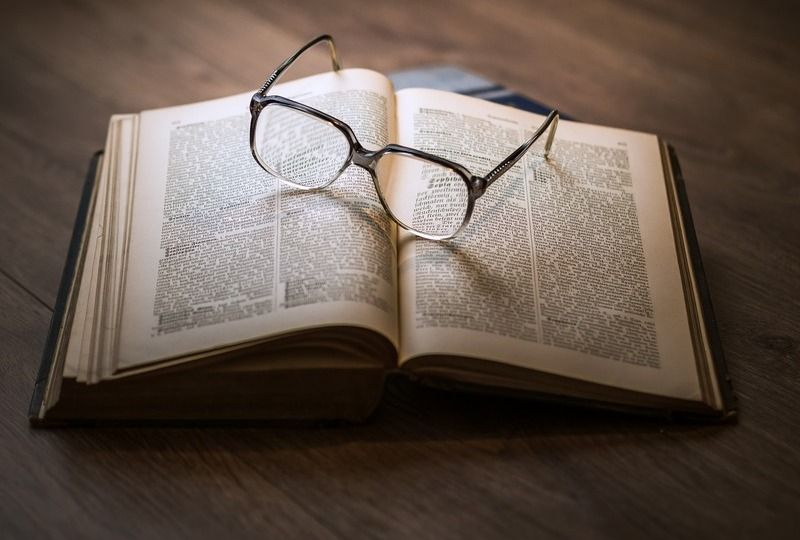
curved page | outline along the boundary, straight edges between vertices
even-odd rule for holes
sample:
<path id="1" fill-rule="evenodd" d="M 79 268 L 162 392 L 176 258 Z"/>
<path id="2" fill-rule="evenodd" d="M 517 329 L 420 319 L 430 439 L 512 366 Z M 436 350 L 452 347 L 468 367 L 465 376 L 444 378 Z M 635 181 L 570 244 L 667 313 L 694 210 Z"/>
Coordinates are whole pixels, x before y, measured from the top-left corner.
<path id="1" fill-rule="evenodd" d="M 257 166 L 249 150 L 249 93 L 213 101 L 141 113 L 133 202 L 129 259 L 123 304 L 117 370 L 125 370 L 161 360 L 294 331 L 332 325 L 351 325 L 371 329 L 397 343 L 396 268 L 395 231 L 379 203 L 368 173 L 352 166 L 330 187 L 318 192 L 299 191 L 283 184 Z M 351 125 L 365 146 L 386 145 L 394 134 L 394 98 L 389 80 L 379 74 L 364 70 L 341 70 L 279 85 L 271 93 L 292 98 L 339 117 Z"/>
<path id="2" fill-rule="evenodd" d="M 702 398 L 678 264 L 658 139 L 653 135 L 564 121 L 560 123 L 550 160 L 545 161 L 536 146 L 477 201 L 473 220 L 458 238 L 447 242 L 429 242 L 400 233 L 399 267 L 401 334 L 400 362 L 421 356 L 444 355 L 485 359 L 625 389 L 697 401 Z M 534 132 L 545 117 L 471 98 L 431 90 L 404 90 L 397 92 L 398 142 L 441 154 L 470 168 L 474 174 L 484 175 Z"/>

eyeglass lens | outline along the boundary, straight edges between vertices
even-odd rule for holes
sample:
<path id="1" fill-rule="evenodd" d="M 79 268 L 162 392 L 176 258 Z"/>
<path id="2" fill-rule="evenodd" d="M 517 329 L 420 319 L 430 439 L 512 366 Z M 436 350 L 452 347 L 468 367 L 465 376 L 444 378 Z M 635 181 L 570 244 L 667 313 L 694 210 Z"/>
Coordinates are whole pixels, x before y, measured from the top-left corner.
<path id="1" fill-rule="evenodd" d="M 304 189 L 314 189 L 327 186 L 340 174 L 350 155 L 350 143 L 340 130 L 322 119 L 281 104 L 270 104 L 263 109 L 257 120 L 255 138 L 256 150 L 261 160 L 274 175 L 295 186 Z M 425 159 L 400 153 L 387 153 L 381 157 L 376 168 L 377 184 L 381 196 L 390 213 L 404 227 L 431 237 L 446 237 L 456 233 L 466 218 L 469 200 L 468 189 L 465 180 L 454 170 Z"/>
<path id="2" fill-rule="evenodd" d="M 274 175 L 300 188 L 311 189 L 323 187 L 331 183 L 338 175 L 347 161 L 350 153 L 350 144 L 342 132 L 323 120 L 295 109 L 277 104 L 270 104 L 261 111 L 256 124 L 255 139 L 256 150 L 262 161 Z"/>

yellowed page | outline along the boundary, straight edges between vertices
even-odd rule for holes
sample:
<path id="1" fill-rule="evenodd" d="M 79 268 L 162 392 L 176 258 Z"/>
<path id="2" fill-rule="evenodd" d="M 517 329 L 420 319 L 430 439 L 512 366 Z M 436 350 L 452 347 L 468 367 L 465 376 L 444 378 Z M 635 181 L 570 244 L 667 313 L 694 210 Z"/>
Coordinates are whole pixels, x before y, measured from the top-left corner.
<path id="1" fill-rule="evenodd" d="M 477 203 L 473 219 L 461 236 L 447 242 L 430 242 L 399 233 L 399 267 L 401 334 L 401 363 L 418 356 L 453 355 L 491 360 L 607 385 L 659 395 L 698 400 L 701 396 L 671 225 L 658 141 L 654 135 L 564 121 L 560 123 L 551 159 L 545 161 L 534 151 L 491 187 Z M 410 89 L 397 92 L 398 142 L 438 153 L 468 166 L 475 174 L 485 175 L 543 122 L 542 116 L 446 92 Z"/>
<path id="2" fill-rule="evenodd" d="M 101 170 L 97 178 L 87 226 L 89 230 L 84 248 L 84 258 L 70 331 L 65 358 L 63 375 L 85 381 L 89 370 L 90 355 L 89 346 L 94 325 L 95 303 L 101 251 L 100 246 L 103 235 L 108 177 L 108 164 L 105 157 L 110 154 L 117 121 L 114 116 L 110 119 L 104 151 L 104 160 L 100 166 Z"/>
<path id="3" fill-rule="evenodd" d="M 136 142 L 138 115 L 117 115 L 112 118 L 112 125 L 116 131 L 113 152 L 109 152 L 108 187 L 105 230 L 102 246 L 102 280 L 98 290 L 99 298 L 92 351 L 93 365 L 89 372 L 88 382 L 99 382 L 105 374 L 109 374 L 114 370 L 116 338 L 117 340 L 126 264 L 128 234 L 130 229 L 129 216 L 131 206 L 132 180 L 131 176 Z"/>
<path id="4" fill-rule="evenodd" d="M 141 113 L 127 271 L 121 323 L 118 369 L 127 369 L 164 359 L 288 332 L 329 325 L 353 325 L 376 330 L 397 344 L 396 265 L 395 233 L 378 200 L 367 172 L 352 166 L 332 186 L 320 192 L 303 192 L 284 186 L 257 166 L 250 153 L 248 138 L 250 93 L 208 102 Z M 366 70 L 342 70 L 279 85 L 272 92 L 315 106 L 350 123 L 365 146 L 383 146 L 394 136 L 394 97 L 388 78 Z"/>
<path id="5" fill-rule="evenodd" d="M 110 121 L 101 172 L 98 178 L 90 221 L 90 232 L 87 238 L 86 253 L 73 315 L 69 343 L 65 360 L 64 376 L 76 376 L 80 381 L 93 382 L 100 380 L 105 362 L 111 358 L 120 301 L 124 263 L 125 243 L 128 229 L 127 218 L 130 205 L 129 194 L 131 161 L 138 115 L 113 115 Z"/>

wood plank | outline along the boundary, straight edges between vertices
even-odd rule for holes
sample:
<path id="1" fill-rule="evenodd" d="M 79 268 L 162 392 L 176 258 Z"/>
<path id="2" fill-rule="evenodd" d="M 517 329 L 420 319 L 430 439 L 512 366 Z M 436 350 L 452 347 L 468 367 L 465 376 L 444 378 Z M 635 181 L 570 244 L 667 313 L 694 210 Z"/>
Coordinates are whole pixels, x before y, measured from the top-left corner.
<path id="1" fill-rule="evenodd" d="M 236 437 L 237 431 L 188 429 L 139 430 L 131 429 L 33 431 L 27 424 L 26 409 L 51 313 L 5 277 L 0 275 L 0 357 L 13 360 L 0 363 L 0 455 L 0 529 L 6 538 L 51 536 L 58 529 L 63 536 L 96 537 L 161 537 L 177 534 L 225 537 L 230 529 L 230 517 L 248 506 L 250 510 L 237 516 L 235 522 L 245 530 L 262 530 L 286 538 L 300 530 L 313 537 L 330 538 L 334 536 L 296 501 L 273 485 L 269 477 L 259 472 L 252 461 L 224 446 L 247 440 Z"/>
<path id="2" fill-rule="evenodd" d="M 550 0 L 534 4 L 521 0 L 330 4 L 321 0 L 130 3 L 88 1 L 19 3 L 6 7 L 0 23 L 0 71 L 7 75 L 0 89 L 0 381 L 0 527 L 4 537 L 256 537 L 623 537 L 794 537 L 800 526 L 800 299 L 796 296 L 800 266 L 800 99 L 800 44 L 792 2 L 729 3 L 602 0 L 578 5 Z M 370 422 L 358 426 L 30 430 L 24 416 L 43 344 L 87 159 L 103 141 L 109 114 L 213 98 L 253 88 L 284 56 L 311 36 L 324 31 L 336 36 L 345 65 L 388 71 L 426 64 L 456 63 L 588 121 L 656 132 L 675 144 L 682 162 L 723 342 L 743 412 L 735 426 L 692 425 L 509 400 L 439 393 L 399 379 L 391 381 L 385 402 Z M 315 52 L 297 74 L 326 70 L 326 55 Z"/>

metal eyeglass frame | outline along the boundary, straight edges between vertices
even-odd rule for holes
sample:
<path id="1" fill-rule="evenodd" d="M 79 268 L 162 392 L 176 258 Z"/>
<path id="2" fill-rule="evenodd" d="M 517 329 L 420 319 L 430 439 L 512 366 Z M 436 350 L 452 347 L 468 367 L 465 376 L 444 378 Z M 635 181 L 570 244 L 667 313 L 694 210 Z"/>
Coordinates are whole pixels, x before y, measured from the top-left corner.
<path id="1" fill-rule="evenodd" d="M 267 94 L 270 88 L 301 55 L 316 44 L 326 42 L 329 48 L 334 73 L 341 69 L 333 39 L 330 35 L 320 35 L 309 42 L 280 64 L 251 99 L 250 147 L 254 159 L 266 172 L 299 189 L 309 191 L 319 190 L 329 186 L 352 164 L 369 171 L 380 200 L 387 214 L 400 226 L 418 236 L 433 240 L 446 240 L 454 237 L 461 232 L 470 220 L 476 200 L 484 194 L 487 188 L 516 164 L 537 140 L 551 127 L 545 145 L 544 157 L 548 158 L 560 116 L 557 110 L 552 110 L 533 135 L 485 176 L 474 175 L 466 167 L 442 157 L 402 145 L 390 144 L 378 150 L 372 151 L 365 149 L 358 140 L 352 128 L 344 122 L 321 111 L 285 97 Z M 297 184 L 283 177 L 263 161 L 256 148 L 256 127 L 259 116 L 266 107 L 274 104 L 287 107 L 312 116 L 336 128 L 345 136 L 350 146 L 349 156 L 337 173 L 325 184 L 311 187 Z M 379 160 L 386 154 L 399 154 L 429 161 L 452 170 L 466 183 L 468 196 L 467 207 L 462 223 L 452 234 L 434 235 L 419 231 L 397 218 L 387 204 L 378 181 L 376 168 Z"/>

